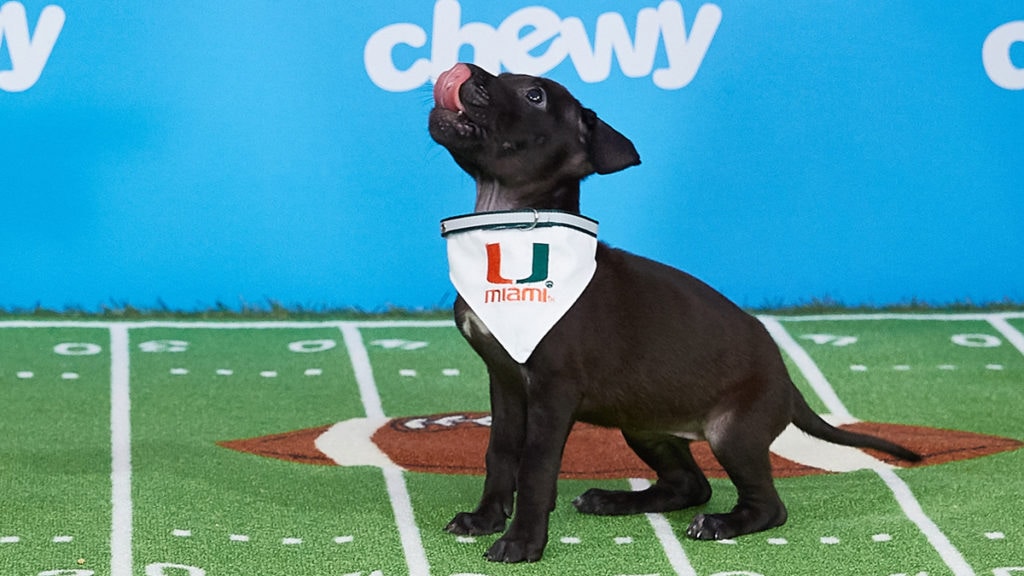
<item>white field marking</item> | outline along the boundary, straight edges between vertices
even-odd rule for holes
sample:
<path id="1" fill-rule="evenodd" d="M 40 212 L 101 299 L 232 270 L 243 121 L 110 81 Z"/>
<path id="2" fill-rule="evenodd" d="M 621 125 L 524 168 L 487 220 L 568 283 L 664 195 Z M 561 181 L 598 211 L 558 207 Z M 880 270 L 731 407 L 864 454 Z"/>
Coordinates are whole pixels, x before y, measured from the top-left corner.
<path id="1" fill-rule="evenodd" d="M 429 576 L 430 571 L 418 526 L 415 519 L 410 497 L 402 471 L 395 468 L 383 468 L 383 473 L 410 576 Z M 369 420 L 381 420 L 386 418 L 376 385 L 368 352 L 358 326 L 352 322 L 339 325 L 353 368 L 365 413 Z"/>
<path id="2" fill-rule="evenodd" d="M 184 368 L 171 368 L 169 372 L 173 375 L 186 375 L 189 373 L 188 369 Z"/>
<path id="3" fill-rule="evenodd" d="M 988 364 L 984 367 L 988 370 L 995 371 L 1000 371 L 1004 369 L 1004 366 L 999 364 Z"/>
<path id="4" fill-rule="evenodd" d="M 925 536 L 955 576 L 974 576 L 975 574 L 962 555 L 937 526 L 926 514 L 908 486 L 889 465 L 873 467 L 873 469 L 891 490 L 903 512 L 918 528 Z M 805 377 L 819 395 L 825 394 L 822 399 L 828 407 L 830 397 L 839 402 L 834 390 L 823 374 L 810 357 L 776 319 L 763 319 L 777 342 L 797 364 Z"/>
<path id="5" fill-rule="evenodd" d="M 852 371 L 859 372 L 864 372 L 868 371 L 868 367 L 864 365 L 855 364 L 850 366 L 850 370 Z"/>
<path id="6" fill-rule="evenodd" d="M 910 520 L 914 522 L 939 554 L 944 562 L 956 576 L 975 576 L 974 570 L 936 524 L 928 517 L 908 486 L 892 469 L 879 467 L 875 471 L 892 491 L 904 513 Z"/>
<path id="7" fill-rule="evenodd" d="M 401 470 L 402 468 L 393 462 L 371 439 L 374 432 L 387 423 L 388 418 L 354 418 L 335 424 L 314 440 L 316 448 L 341 466 L 373 466 Z"/>
<path id="8" fill-rule="evenodd" d="M 111 400 L 111 438 L 112 470 L 111 475 L 112 489 L 111 563 L 110 576 L 131 576 L 133 569 L 132 543 L 133 527 L 130 403 L 130 362 L 129 329 L 127 324 L 112 324 L 110 328 Z"/>
<path id="9" fill-rule="evenodd" d="M 788 544 L 788 540 L 784 538 L 768 538 L 767 543 L 771 545 L 779 545 L 779 546 Z"/>
<path id="10" fill-rule="evenodd" d="M 318 368 L 309 368 L 304 371 L 304 376 L 320 376 L 323 374 L 323 370 Z"/>
<path id="11" fill-rule="evenodd" d="M 620 545 L 625 545 L 633 543 L 633 537 L 615 537 L 614 540 L 615 544 Z"/>
<path id="12" fill-rule="evenodd" d="M 332 328 L 339 329 L 345 326 L 360 328 L 414 328 L 455 327 L 454 321 L 450 320 L 367 321 L 240 321 L 236 322 L 186 321 L 150 321 L 128 322 L 92 321 L 87 320 L 75 321 L 0 320 L 0 329 L 7 328 L 76 328 L 109 329 L 115 326 L 124 326 L 130 329 L 165 328 L 235 330 L 255 329 L 260 330 L 322 328 Z"/>
<path id="13" fill-rule="evenodd" d="M 78 373 L 70 372 L 66 372 L 61 374 L 61 378 L 64 380 L 75 380 L 79 379 L 80 375 Z"/>
<path id="14" fill-rule="evenodd" d="M 872 536 L 872 540 L 877 543 L 889 542 L 893 540 L 893 538 L 890 534 L 880 533 L 881 534 L 876 534 Z"/>
<path id="15" fill-rule="evenodd" d="M 230 376 L 234 374 L 233 370 L 229 369 L 218 369 L 217 371 L 216 369 L 216 374 L 222 376 Z"/>
<path id="16" fill-rule="evenodd" d="M 281 543 L 286 546 L 297 545 L 301 545 L 303 541 L 301 538 L 287 537 L 282 539 Z"/>
<path id="17" fill-rule="evenodd" d="M 248 535 L 233 534 L 229 535 L 229 540 L 233 542 L 249 542 L 250 538 Z"/>
<path id="18" fill-rule="evenodd" d="M 20 371 L 16 373 L 17 378 L 22 379 L 30 379 L 34 377 L 34 373 L 30 371 Z"/>
<path id="19" fill-rule="evenodd" d="M 805 376 L 808 382 L 824 403 L 828 411 L 835 417 L 845 422 L 852 422 L 856 421 L 839 398 L 821 371 L 810 356 L 786 330 L 778 320 L 772 317 L 758 317 L 779 346 L 783 348 Z"/>
<path id="20" fill-rule="evenodd" d="M 890 465 L 873 457 L 858 448 L 836 445 L 809 435 L 801 431 L 791 423 L 771 445 L 771 451 L 789 460 L 811 467 L 834 472 L 849 472 L 880 467 L 890 467 Z M 830 415 L 821 415 L 825 420 L 834 426 L 845 424 L 847 420 L 838 419 Z"/>
<path id="21" fill-rule="evenodd" d="M 476 542 L 476 538 L 469 536 L 456 536 L 456 542 L 460 543 L 471 544 Z"/>
<path id="22" fill-rule="evenodd" d="M 171 531 L 172 536 L 179 537 L 187 538 L 192 536 L 191 530 L 175 529 Z"/>
<path id="23" fill-rule="evenodd" d="M 447 368 L 442 370 L 442 375 L 451 377 L 460 375 L 460 370 L 456 368 Z"/>
<path id="24" fill-rule="evenodd" d="M 835 545 L 840 543 L 840 539 L 837 537 L 830 536 L 820 537 L 820 543 L 828 545 Z"/>
<path id="25" fill-rule="evenodd" d="M 405 377 L 416 377 L 417 375 L 417 371 L 413 369 L 400 369 L 399 372 L 400 376 Z"/>
<path id="26" fill-rule="evenodd" d="M 236 330 L 253 329 L 261 330 L 317 328 L 339 328 L 346 326 L 362 328 L 447 328 L 456 326 L 452 320 L 423 320 L 309 321 L 240 321 L 236 322 L 190 321 L 176 321 L 162 320 L 158 321 L 120 322 L 81 320 L 0 320 L 0 329 L 9 328 L 84 328 L 101 329 L 121 325 L 131 328 L 163 328 Z M 796 316 L 778 315 L 763 315 L 758 317 L 784 320 L 788 322 L 822 321 L 895 320 L 928 321 L 983 321 L 1019 319 L 1024 318 L 1024 312 L 1007 312 L 1003 313 L 982 313 L 922 314 L 904 313 L 848 314 Z"/>
<path id="27" fill-rule="evenodd" d="M 697 573 L 691 564 L 681 544 L 675 535 L 667 519 L 662 514 L 646 513 L 646 517 L 650 523 L 673 569 L 678 576 L 697 576 Z M 629 479 L 630 488 L 635 491 L 644 490 L 652 486 L 647 479 Z"/>
<path id="28" fill-rule="evenodd" d="M 264 378 L 275 378 L 278 376 L 278 372 L 271 370 L 260 371 L 259 375 Z"/>
<path id="29" fill-rule="evenodd" d="M 55 536 L 52 540 L 52 542 L 57 543 L 68 543 L 73 541 L 73 537 L 65 535 Z"/>
<path id="30" fill-rule="evenodd" d="M 333 539 L 336 544 L 343 544 L 350 543 L 354 541 L 354 536 L 340 536 Z"/>
<path id="31" fill-rule="evenodd" d="M 1022 354 L 1024 354 L 1024 335 L 1010 324 L 1007 320 L 1008 316 L 1004 315 L 994 315 L 986 318 L 991 325 L 1009 342 Z"/>
<path id="32" fill-rule="evenodd" d="M 14 544 L 20 542 L 20 537 L 16 536 L 2 536 L 0 539 L 0 544 Z"/>
<path id="33" fill-rule="evenodd" d="M 854 314 L 796 315 L 792 316 L 784 315 L 769 315 L 759 316 L 759 318 L 774 318 L 791 322 L 847 321 L 905 320 L 920 321 L 988 321 L 993 318 L 1012 319 L 1024 318 L 1024 312 L 1006 312 L 1004 313 L 877 313 Z"/>
<path id="34" fill-rule="evenodd" d="M 991 540 L 1000 540 L 1005 539 L 1005 534 L 1002 532 L 986 532 L 985 537 Z"/>
<path id="35" fill-rule="evenodd" d="M 575 544 L 579 544 L 583 541 L 578 537 L 572 537 L 566 536 L 568 537 L 562 537 L 560 540 L 561 543 L 574 545 Z"/>

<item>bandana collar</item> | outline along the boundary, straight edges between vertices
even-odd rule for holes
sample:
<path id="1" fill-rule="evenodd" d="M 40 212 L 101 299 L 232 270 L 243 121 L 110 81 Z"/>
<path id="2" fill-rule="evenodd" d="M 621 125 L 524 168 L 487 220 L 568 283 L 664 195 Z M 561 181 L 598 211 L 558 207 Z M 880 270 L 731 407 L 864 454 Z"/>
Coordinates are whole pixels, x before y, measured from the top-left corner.
<path id="1" fill-rule="evenodd" d="M 469 214 L 441 220 L 441 234 L 446 239 L 451 281 L 465 301 L 515 361 L 522 363 L 526 361 L 543 338 L 576 301 L 590 282 L 596 269 L 597 221 L 581 216 L 554 210 L 519 210 Z"/>

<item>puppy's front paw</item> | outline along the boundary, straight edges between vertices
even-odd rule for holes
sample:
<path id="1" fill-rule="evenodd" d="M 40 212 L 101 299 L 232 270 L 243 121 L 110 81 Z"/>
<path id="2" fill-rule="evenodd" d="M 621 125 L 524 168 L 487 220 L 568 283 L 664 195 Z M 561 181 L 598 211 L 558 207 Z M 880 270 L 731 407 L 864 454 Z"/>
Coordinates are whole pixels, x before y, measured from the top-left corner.
<path id="1" fill-rule="evenodd" d="M 503 531 L 505 528 L 505 520 L 504 516 L 494 518 L 484 514 L 476 513 L 459 513 L 455 517 L 445 528 L 447 532 L 458 535 L 478 536 L 491 534 Z"/>
<path id="2" fill-rule="evenodd" d="M 493 562 L 515 563 L 522 562 L 534 562 L 541 559 L 546 542 L 532 542 L 524 538 L 511 538 L 506 535 L 495 542 L 485 554 L 486 559 Z"/>

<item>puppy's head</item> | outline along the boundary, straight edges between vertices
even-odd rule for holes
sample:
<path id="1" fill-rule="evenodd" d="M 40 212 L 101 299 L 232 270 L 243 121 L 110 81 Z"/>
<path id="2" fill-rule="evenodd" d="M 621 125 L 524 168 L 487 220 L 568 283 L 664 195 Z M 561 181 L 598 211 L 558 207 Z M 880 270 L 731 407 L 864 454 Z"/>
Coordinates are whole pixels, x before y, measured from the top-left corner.
<path id="1" fill-rule="evenodd" d="M 503 74 L 495 76 L 472 64 L 457 64 L 438 78 L 434 88 L 435 107 L 430 113 L 429 130 L 433 139 L 446 148 L 461 167 L 477 180 L 493 181 L 505 188 L 527 188 L 538 190 L 580 180 L 592 173 L 607 174 L 641 163 L 636 149 L 628 139 L 605 123 L 592 111 L 583 107 L 563 86 L 551 80 L 525 75 Z"/>

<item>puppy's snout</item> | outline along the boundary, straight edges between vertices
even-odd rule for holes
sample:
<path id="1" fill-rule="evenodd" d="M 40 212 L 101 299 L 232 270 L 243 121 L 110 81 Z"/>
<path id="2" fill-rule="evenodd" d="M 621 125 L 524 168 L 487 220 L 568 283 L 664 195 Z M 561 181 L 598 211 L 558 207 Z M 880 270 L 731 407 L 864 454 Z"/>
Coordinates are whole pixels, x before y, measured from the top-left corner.
<path id="1" fill-rule="evenodd" d="M 440 75 L 434 85 L 434 100 L 437 107 L 455 111 L 464 111 L 465 109 L 459 94 L 461 87 L 473 75 L 471 70 L 466 64 L 458 63 L 454 66 Z"/>

